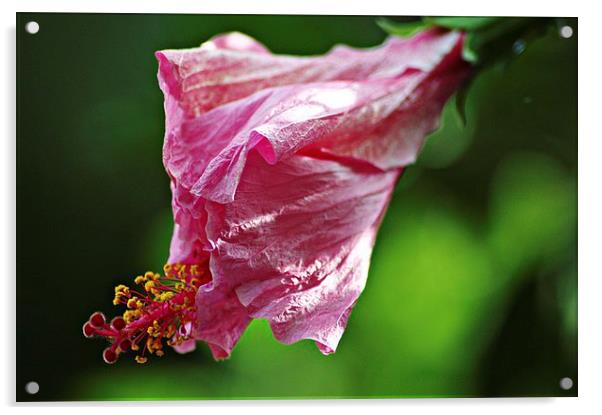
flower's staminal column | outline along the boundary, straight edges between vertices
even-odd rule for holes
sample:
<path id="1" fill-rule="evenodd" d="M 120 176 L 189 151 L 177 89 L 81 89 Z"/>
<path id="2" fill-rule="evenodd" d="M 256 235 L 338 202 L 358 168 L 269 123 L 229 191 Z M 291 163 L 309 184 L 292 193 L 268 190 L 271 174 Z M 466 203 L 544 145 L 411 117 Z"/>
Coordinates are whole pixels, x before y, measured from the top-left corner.
<path id="1" fill-rule="evenodd" d="M 109 364 L 115 363 L 123 352 L 132 351 L 137 352 L 135 359 L 138 363 L 146 363 L 149 355 L 164 356 L 163 342 L 177 349 L 190 340 L 190 328 L 195 319 L 195 295 L 200 285 L 207 283 L 211 280 L 206 261 L 194 265 L 180 264 L 164 265 L 163 275 L 149 271 L 135 278 L 136 289 L 122 284 L 115 287 L 114 305 L 125 306 L 126 310 L 123 315 L 114 317 L 109 323 L 102 312 L 94 312 L 83 326 L 84 337 L 102 337 L 108 340 L 110 344 L 102 353 L 104 361 Z"/>

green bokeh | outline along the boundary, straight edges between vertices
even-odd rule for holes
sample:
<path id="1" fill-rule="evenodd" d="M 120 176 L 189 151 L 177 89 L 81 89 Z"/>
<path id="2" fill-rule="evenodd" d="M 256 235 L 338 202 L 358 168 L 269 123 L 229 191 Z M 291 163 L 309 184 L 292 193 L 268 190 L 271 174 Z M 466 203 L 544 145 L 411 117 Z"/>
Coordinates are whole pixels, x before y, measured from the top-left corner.
<path id="1" fill-rule="evenodd" d="M 126 358 L 109 367 L 101 359 L 102 342 L 83 339 L 80 326 L 94 309 L 111 313 L 112 287 L 144 271 L 160 267 L 166 258 L 172 226 L 168 180 L 161 164 L 163 127 L 162 96 L 156 84 L 155 49 L 191 47 L 222 31 L 238 30 L 254 36 L 276 53 L 321 54 L 339 42 L 361 47 L 376 46 L 386 37 L 372 16 L 246 16 L 19 14 L 17 21 L 18 50 L 17 341 L 17 399 L 22 400 L 82 400 L 380 397 L 474 396 L 575 396 L 578 390 L 561 391 L 558 381 L 568 375 L 577 383 L 577 271 L 576 264 L 577 176 L 576 37 L 562 40 L 554 30 L 532 44 L 506 68 L 491 68 L 476 79 L 467 98 L 467 126 L 459 124 L 452 103 L 445 108 L 441 129 L 432 136 L 417 164 L 406 169 L 379 233 L 366 289 L 355 308 L 337 353 L 325 358 L 309 340 L 288 346 L 275 342 L 265 321 L 253 321 L 228 362 L 213 362 L 205 345 L 188 355 L 169 354 L 143 367 Z M 21 386 L 32 379 L 40 383 L 40 394 L 27 396 Z M 40 22 L 40 33 L 31 36 L 22 30 L 29 20 Z M 576 34 L 578 21 L 568 19 Z"/>

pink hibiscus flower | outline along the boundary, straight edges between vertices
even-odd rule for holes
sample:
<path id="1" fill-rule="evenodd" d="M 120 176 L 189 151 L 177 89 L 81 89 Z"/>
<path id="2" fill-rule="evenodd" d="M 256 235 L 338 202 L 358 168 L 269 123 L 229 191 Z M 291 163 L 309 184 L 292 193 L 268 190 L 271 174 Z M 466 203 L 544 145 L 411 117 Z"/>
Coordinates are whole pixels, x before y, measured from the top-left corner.
<path id="1" fill-rule="evenodd" d="M 165 275 L 148 273 L 135 279 L 142 288 L 138 291 L 118 285 L 114 303 L 127 305 L 128 310 L 109 325 L 101 313 L 95 313 L 84 326 L 84 335 L 103 335 L 113 342 L 103 353 L 106 362 L 114 362 L 122 350 L 143 350 L 136 360 L 145 362 L 144 351 L 162 355 L 162 338 L 181 352 L 193 350 L 198 339 L 207 343 L 216 359 L 227 358 L 252 319 L 267 318 L 276 339 L 286 344 L 312 338 L 324 355 L 335 352 L 352 310 L 365 285 L 375 236 L 403 167 L 414 162 L 426 135 L 436 127 L 444 103 L 469 74 L 469 66 L 461 59 L 462 34 L 433 28 L 408 39 L 390 38 L 381 47 L 361 50 L 338 46 L 324 56 L 302 57 L 272 55 L 264 46 L 239 32 L 219 36 L 194 49 L 158 51 L 160 85 L 165 97 L 166 127 L 163 160 L 170 179 L 175 226 Z"/>

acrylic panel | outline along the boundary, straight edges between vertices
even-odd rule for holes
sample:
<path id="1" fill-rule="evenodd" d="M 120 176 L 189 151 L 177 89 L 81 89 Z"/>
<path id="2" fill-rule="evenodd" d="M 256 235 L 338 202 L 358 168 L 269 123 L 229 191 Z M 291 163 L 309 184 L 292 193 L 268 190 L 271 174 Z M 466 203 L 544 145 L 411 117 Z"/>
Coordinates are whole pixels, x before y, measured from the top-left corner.
<path id="1" fill-rule="evenodd" d="M 17 401 L 381 398 L 577 396 L 577 18 L 248 15 L 207 15 L 19 13 L 17 17 Z"/>

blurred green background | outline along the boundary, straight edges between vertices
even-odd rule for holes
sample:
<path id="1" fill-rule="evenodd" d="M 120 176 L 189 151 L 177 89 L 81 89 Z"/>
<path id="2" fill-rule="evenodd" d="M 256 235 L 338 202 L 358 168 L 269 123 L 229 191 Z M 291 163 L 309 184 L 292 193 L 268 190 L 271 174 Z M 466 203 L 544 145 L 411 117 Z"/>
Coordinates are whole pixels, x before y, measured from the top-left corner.
<path id="1" fill-rule="evenodd" d="M 80 327 L 93 310 L 116 314 L 111 304 L 113 287 L 148 269 L 159 269 L 166 259 L 172 224 L 168 180 L 161 162 L 164 117 L 153 52 L 160 49 L 192 47 L 221 32 L 239 30 L 257 38 L 277 54 L 322 54 L 338 42 L 363 47 L 380 44 L 386 36 L 371 16 L 281 16 L 44 14 L 20 13 L 17 18 L 18 135 L 17 140 L 17 400 L 85 400 L 372 397 L 577 396 L 577 20 L 566 19 L 575 32 L 571 39 L 560 38 L 556 29 L 530 44 L 509 66 L 493 68 L 479 75 L 468 95 L 466 127 L 458 123 L 452 101 L 445 109 L 442 128 L 430 138 L 418 163 L 406 170 L 379 233 L 367 286 L 356 307 L 336 354 L 324 357 L 309 340 L 285 347 L 274 340 L 265 321 L 254 321 L 227 362 L 213 362 L 205 345 L 188 355 L 170 353 L 143 366 L 126 357 L 111 367 L 102 362 L 103 341 L 84 339 Z M 32 380 L 41 384 L 38 395 L 26 395 L 23 385 Z M 40 24 L 39 34 L 25 33 L 24 24 L 33 19 Z M 575 386 L 567 392 L 559 387 L 560 378 L 571 377 Z"/>

